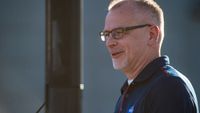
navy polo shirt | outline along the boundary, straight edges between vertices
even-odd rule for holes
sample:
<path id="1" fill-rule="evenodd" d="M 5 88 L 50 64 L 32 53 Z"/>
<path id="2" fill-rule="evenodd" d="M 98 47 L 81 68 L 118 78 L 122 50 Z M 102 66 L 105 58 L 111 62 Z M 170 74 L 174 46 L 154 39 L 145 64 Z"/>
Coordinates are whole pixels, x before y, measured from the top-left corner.
<path id="1" fill-rule="evenodd" d="M 121 95 L 118 100 L 117 105 L 116 103 L 115 113 L 199 113 L 198 108 L 198 104 L 196 95 L 193 87 L 188 79 L 183 75 L 171 66 L 170 67 L 169 59 L 167 56 L 163 56 L 156 59 L 147 65 L 144 69 L 135 79 L 129 86 L 127 82 L 127 80 L 124 84 L 121 89 Z"/>

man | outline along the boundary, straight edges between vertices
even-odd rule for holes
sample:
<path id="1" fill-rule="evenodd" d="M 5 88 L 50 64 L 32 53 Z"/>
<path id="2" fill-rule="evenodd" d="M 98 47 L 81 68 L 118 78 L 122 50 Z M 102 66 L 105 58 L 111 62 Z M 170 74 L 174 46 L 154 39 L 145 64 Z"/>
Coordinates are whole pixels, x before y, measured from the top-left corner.
<path id="1" fill-rule="evenodd" d="M 113 0 L 109 5 L 109 10 L 105 20 L 105 25 L 104 30 L 100 33 L 101 39 L 105 42 L 112 59 L 114 69 L 122 71 L 126 76 L 127 80 L 122 87 L 121 91 L 121 95 L 116 105 L 115 113 L 199 113 L 198 108 L 198 104 L 196 95 L 194 90 L 189 80 L 183 75 L 175 69 L 169 64 L 169 58 L 166 56 L 161 56 L 161 46 L 163 41 L 164 35 L 164 26 L 163 11 L 155 1 L 151 0 Z"/>

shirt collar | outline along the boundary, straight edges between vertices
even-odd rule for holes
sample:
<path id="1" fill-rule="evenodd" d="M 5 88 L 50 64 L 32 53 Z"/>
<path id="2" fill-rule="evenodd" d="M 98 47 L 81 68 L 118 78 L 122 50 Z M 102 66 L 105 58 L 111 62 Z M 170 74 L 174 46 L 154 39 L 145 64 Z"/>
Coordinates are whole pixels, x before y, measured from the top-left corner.
<path id="1" fill-rule="evenodd" d="M 170 64 L 169 59 L 169 57 L 165 55 L 166 56 L 162 56 L 158 58 L 157 58 L 148 64 L 140 73 L 130 85 L 131 85 L 147 81 L 155 74 L 152 73 L 157 72 L 155 71 L 161 68 L 159 67 L 162 67 L 166 65 L 169 65 Z M 121 90 L 122 94 L 124 91 L 128 86 L 127 80 L 122 87 Z"/>

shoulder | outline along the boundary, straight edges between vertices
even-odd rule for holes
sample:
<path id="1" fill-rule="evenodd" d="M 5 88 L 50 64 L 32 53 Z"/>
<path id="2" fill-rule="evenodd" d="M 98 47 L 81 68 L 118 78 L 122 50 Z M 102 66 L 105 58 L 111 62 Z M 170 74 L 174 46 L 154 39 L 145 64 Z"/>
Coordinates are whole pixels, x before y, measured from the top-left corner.
<path id="1" fill-rule="evenodd" d="M 165 92 L 169 94 L 172 93 L 173 95 L 177 93 L 179 94 L 190 93 L 195 93 L 192 91 L 194 91 L 193 87 L 191 83 L 186 76 L 185 76 L 174 68 L 170 66 L 167 66 L 160 68 L 160 74 L 159 74 L 156 82 L 152 88 L 152 91 L 163 91 L 160 93 L 165 93 Z"/>
<path id="2" fill-rule="evenodd" d="M 189 80 L 182 74 L 172 67 L 171 66 L 167 66 L 160 69 L 160 72 L 157 79 L 149 92 L 147 98 L 146 96 L 147 102 L 146 101 L 148 108 L 151 108 L 155 110 L 162 111 L 162 113 L 165 113 L 165 110 L 167 109 L 169 110 L 167 111 L 171 113 L 180 112 L 184 113 L 185 109 L 187 112 L 189 109 L 189 112 L 194 110 L 195 108 L 195 104 L 194 104 L 197 99 L 196 100 L 196 95 L 192 86 Z M 148 105 L 152 105 L 155 107 L 150 106 Z M 188 106 L 187 108 L 184 106 Z M 172 110 L 177 109 L 174 111 Z"/>
<path id="3" fill-rule="evenodd" d="M 161 87 L 170 88 L 172 90 L 181 90 L 190 89 L 192 91 L 194 90 L 192 85 L 188 78 L 184 75 L 171 66 L 163 66 L 165 67 L 161 67 L 160 70 L 161 72 L 159 76 L 159 80 L 157 81 L 157 85 Z"/>

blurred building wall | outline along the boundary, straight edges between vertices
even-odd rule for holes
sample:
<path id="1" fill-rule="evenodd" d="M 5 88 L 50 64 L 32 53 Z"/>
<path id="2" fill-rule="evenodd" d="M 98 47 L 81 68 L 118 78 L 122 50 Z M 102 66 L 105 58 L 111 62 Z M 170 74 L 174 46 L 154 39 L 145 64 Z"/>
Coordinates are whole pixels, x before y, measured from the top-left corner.
<path id="1" fill-rule="evenodd" d="M 84 0 L 84 78 L 85 88 L 83 98 L 83 113 L 112 113 L 114 110 L 115 104 L 120 93 L 120 88 L 125 79 L 124 75 L 121 72 L 113 70 L 111 60 L 105 47 L 105 44 L 100 40 L 99 33 L 104 27 L 104 18 L 106 14 L 107 10 L 108 0 L 100 0 L 96 1 L 92 0 Z M 200 37 L 199 33 L 200 29 L 200 19 L 197 15 L 200 13 L 198 0 L 191 0 L 193 1 L 185 0 L 179 0 L 171 1 L 161 0 L 157 0 L 163 9 L 165 14 L 165 38 L 162 51 L 162 54 L 167 54 L 171 59 L 171 64 L 180 71 L 188 77 L 191 81 L 196 91 L 199 101 L 200 99 L 200 84 L 199 86 L 200 78 L 199 66 L 200 64 L 200 53 L 198 49 L 200 48 Z"/>
<path id="2" fill-rule="evenodd" d="M 0 0 L 0 113 L 35 113 L 39 107 L 43 104 L 44 100 L 44 88 L 45 54 L 45 0 Z"/>

